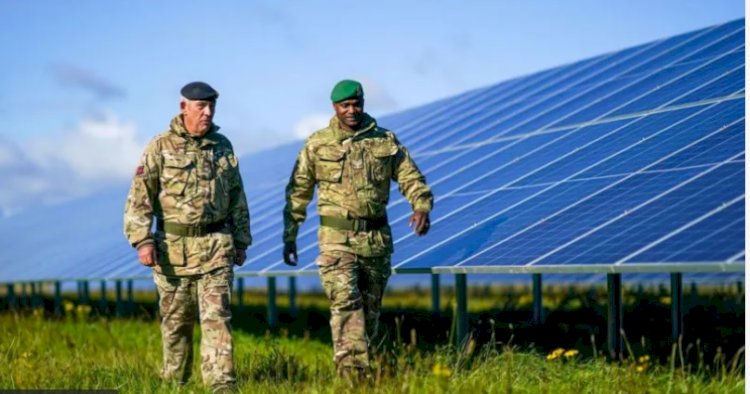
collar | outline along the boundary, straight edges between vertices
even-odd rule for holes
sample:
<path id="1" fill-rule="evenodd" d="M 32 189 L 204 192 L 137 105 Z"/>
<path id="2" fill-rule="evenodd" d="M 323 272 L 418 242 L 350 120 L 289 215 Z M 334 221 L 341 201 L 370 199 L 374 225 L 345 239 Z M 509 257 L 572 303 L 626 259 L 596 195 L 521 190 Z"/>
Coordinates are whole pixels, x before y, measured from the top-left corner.
<path id="1" fill-rule="evenodd" d="M 334 115 L 329 122 L 329 126 L 332 130 L 335 138 L 339 141 L 341 141 L 354 138 L 375 129 L 377 127 L 377 123 L 375 119 L 370 116 L 366 113 L 363 113 L 363 117 L 361 122 L 362 128 L 353 132 L 345 131 L 341 126 L 340 120 Z"/>
<path id="2" fill-rule="evenodd" d="M 218 131 L 220 127 L 212 123 L 211 127 L 206 134 L 200 137 L 192 136 L 186 129 L 184 125 L 183 119 L 181 114 L 177 114 L 170 122 L 170 132 L 187 140 L 192 140 L 199 143 L 202 146 L 217 144 L 218 142 Z"/>

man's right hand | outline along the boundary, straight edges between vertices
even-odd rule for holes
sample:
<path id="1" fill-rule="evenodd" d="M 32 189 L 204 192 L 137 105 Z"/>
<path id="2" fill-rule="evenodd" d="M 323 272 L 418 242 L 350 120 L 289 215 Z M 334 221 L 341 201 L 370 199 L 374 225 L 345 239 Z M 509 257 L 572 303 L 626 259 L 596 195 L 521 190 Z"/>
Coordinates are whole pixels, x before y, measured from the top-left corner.
<path id="1" fill-rule="evenodd" d="M 296 242 L 285 242 L 284 245 L 283 256 L 285 264 L 292 266 L 296 266 L 298 261 Z"/>
<path id="2" fill-rule="evenodd" d="M 148 243 L 138 248 L 137 252 L 139 260 L 141 264 L 147 267 L 153 267 L 156 263 L 156 253 L 155 249 L 154 244 Z"/>

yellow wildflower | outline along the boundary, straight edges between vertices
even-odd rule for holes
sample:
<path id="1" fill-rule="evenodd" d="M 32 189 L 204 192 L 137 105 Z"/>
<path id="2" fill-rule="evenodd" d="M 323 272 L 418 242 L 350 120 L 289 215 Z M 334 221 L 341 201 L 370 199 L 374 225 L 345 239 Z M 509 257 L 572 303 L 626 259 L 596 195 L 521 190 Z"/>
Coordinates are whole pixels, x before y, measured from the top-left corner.
<path id="1" fill-rule="evenodd" d="M 572 349 L 565 351 L 564 356 L 564 357 L 569 358 L 575 357 L 579 353 L 578 350 L 574 349 Z"/>
<path id="2" fill-rule="evenodd" d="M 638 362 L 642 364 L 647 363 L 650 361 L 650 356 L 648 355 L 643 355 L 645 356 L 641 356 L 638 358 Z"/>
<path id="3" fill-rule="evenodd" d="M 73 303 L 69 301 L 64 301 L 63 304 L 64 309 L 66 313 L 73 311 L 74 307 L 75 307 Z"/>
<path id="4" fill-rule="evenodd" d="M 449 367 L 441 363 L 437 363 L 433 366 L 432 371 L 433 375 L 438 376 L 436 377 L 446 378 L 450 376 L 451 375 L 451 371 Z"/>
<path id="5" fill-rule="evenodd" d="M 640 373 L 644 372 L 647 368 L 647 365 L 639 365 L 636 367 L 636 371 Z"/>
<path id="6" fill-rule="evenodd" d="M 557 348 L 547 355 L 546 359 L 549 360 L 553 360 L 558 358 L 564 354 L 565 353 L 565 349 L 563 348 Z"/>
<path id="7" fill-rule="evenodd" d="M 661 296 L 659 300 L 661 304 L 666 305 L 671 305 L 672 301 L 671 297 L 667 296 L 663 296 L 662 298 Z"/>
<path id="8" fill-rule="evenodd" d="M 86 317 L 90 314 L 91 310 L 91 306 L 89 305 L 78 305 L 76 308 L 76 314 L 78 318 L 82 318 Z"/>

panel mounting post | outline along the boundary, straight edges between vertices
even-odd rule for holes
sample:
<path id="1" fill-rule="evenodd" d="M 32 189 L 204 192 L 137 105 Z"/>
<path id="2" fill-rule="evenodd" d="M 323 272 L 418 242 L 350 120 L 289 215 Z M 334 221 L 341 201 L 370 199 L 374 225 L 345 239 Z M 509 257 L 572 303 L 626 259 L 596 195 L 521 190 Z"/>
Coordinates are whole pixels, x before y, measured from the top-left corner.
<path id="1" fill-rule="evenodd" d="M 619 360 L 622 356 L 623 344 L 621 332 L 622 328 L 623 313 L 622 306 L 622 297 L 621 274 L 607 274 L 607 285 L 609 302 L 608 303 L 608 347 L 610 358 Z"/>
<path id="2" fill-rule="evenodd" d="M 237 296 L 236 294 L 237 300 L 238 312 L 241 316 L 242 315 L 244 311 L 244 279 L 244 277 L 237 278 Z"/>
<path id="3" fill-rule="evenodd" d="M 672 325 L 672 338 L 675 344 L 677 343 L 683 334 L 683 308 L 682 273 L 670 273 L 671 291 L 671 303 Z"/>
<path id="4" fill-rule="evenodd" d="M 61 282 L 59 281 L 55 281 L 54 284 L 54 310 L 55 314 L 59 316 L 62 315 L 63 310 L 62 303 L 62 299 Z"/>
<path id="5" fill-rule="evenodd" d="M 115 316 L 119 318 L 123 316 L 123 312 L 122 291 L 122 280 L 115 280 Z"/>
<path id="6" fill-rule="evenodd" d="M 100 293 L 99 306 L 100 314 L 105 316 L 108 312 L 107 296 L 106 281 L 101 279 L 100 284 Z"/>
<path id="7" fill-rule="evenodd" d="M 6 293 L 8 309 L 11 310 L 15 310 L 16 308 L 16 301 L 14 284 L 7 284 L 6 287 Z"/>
<path id="8" fill-rule="evenodd" d="M 268 277 L 267 284 L 267 322 L 270 328 L 276 328 L 278 320 L 277 319 L 276 290 L 276 277 Z"/>
<path id="9" fill-rule="evenodd" d="M 461 346 L 466 343 L 468 332 L 467 294 L 467 279 L 466 274 L 455 274 L 456 288 L 456 312 L 455 316 L 456 332 L 456 345 Z"/>
<path id="10" fill-rule="evenodd" d="M 434 317 L 439 317 L 441 312 L 440 305 L 440 274 L 431 274 L 431 291 L 432 309 L 432 313 Z"/>
<path id="11" fill-rule="evenodd" d="M 533 324 L 540 327 L 544 322 L 543 307 L 542 278 L 542 274 L 536 273 L 532 275 L 532 282 L 533 304 Z"/>
<path id="12" fill-rule="evenodd" d="M 297 285 L 296 277 L 290 275 L 289 280 L 289 294 L 288 292 L 289 300 L 289 312 L 290 316 L 295 317 L 297 316 L 297 305 L 296 301 L 297 295 L 297 288 L 296 283 Z"/>
<path id="13" fill-rule="evenodd" d="M 127 302 L 126 309 L 127 313 L 129 316 L 133 316 L 135 311 L 134 304 L 133 279 L 129 279 L 127 282 Z"/>

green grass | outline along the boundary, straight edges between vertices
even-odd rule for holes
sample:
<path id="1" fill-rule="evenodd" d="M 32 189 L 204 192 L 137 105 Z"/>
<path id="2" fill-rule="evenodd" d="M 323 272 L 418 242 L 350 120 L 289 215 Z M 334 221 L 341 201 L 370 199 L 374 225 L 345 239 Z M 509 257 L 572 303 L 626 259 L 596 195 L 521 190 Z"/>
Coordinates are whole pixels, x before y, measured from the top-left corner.
<path id="1" fill-rule="evenodd" d="M 664 364 L 632 355 L 622 362 L 609 362 L 600 357 L 583 358 L 581 354 L 555 357 L 509 346 L 476 346 L 472 343 L 460 351 L 450 346 L 440 345 L 427 349 L 415 346 L 420 334 L 415 330 L 377 357 L 372 381 L 351 386 L 350 382 L 336 377 L 331 358 L 330 342 L 304 337 L 289 337 L 283 333 L 261 335 L 238 329 L 235 333 L 235 358 L 240 390 L 247 393 L 326 393 L 349 392 L 406 393 L 619 393 L 744 393 L 744 352 L 687 365 L 684 361 L 686 349 L 676 349 Z M 78 319 L 73 311 L 67 318 L 56 320 L 43 317 L 43 313 L 0 314 L 0 389 L 116 389 L 124 393 L 173 392 L 208 392 L 201 384 L 197 357 L 192 382 L 181 388 L 159 381 L 161 346 L 158 322 L 147 319 L 122 320 L 84 317 L 84 310 Z"/>

